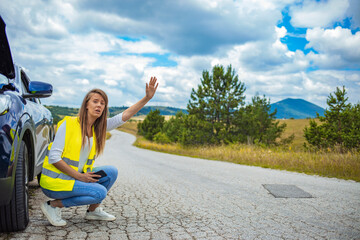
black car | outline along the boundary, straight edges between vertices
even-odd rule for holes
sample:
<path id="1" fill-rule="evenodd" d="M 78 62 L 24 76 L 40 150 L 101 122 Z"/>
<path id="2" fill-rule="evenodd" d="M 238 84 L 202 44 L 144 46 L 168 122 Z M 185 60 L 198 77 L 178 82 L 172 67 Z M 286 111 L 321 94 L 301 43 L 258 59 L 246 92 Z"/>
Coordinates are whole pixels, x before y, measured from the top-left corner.
<path id="1" fill-rule="evenodd" d="M 0 15 L 0 128 L 0 232 L 5 232 L 16 231 L 25 229 L 29 221 L 29 210 L 28 201 L 29 197 L 28 182 L 34 179 L 41 171 L 44 158 L 47 152 L 47 148 L 54 135 L 53 126 L 53 119 L 51 113 L 40 102 L 39 98 L 48 97 L 52 95 L 52 86 L 46 83 L 30 81 L 23 68 L 13 64 L 12 57 L 5 30 L 5 24 Z"/>

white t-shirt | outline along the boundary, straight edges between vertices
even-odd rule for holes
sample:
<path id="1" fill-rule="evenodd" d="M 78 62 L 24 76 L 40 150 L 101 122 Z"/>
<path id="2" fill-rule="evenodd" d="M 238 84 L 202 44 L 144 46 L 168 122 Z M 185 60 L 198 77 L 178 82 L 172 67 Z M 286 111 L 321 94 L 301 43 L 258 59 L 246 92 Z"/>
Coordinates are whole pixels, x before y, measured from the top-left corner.
<path id="1" fill-rule="evenodd" d="M 58 129 L 49 154 L 49 164 L 53 164 L 61 160 L 61 156 L 64 149 L 65 144 L 66 126 L 66 121 L 64 121 L 60 126 Z M 78 171 L 82 173 L 83 167 L 88 159 L 93 142 L 93 137 L 90 137 L 90 145 L 89 145 L 87 140 L 85 146 L 81 149 L 79 163 Z M 107 131 L 113 130 L 114 129 L 120 126 L 125 123 L 122 119 L 122 113 L 120 113 L 113 117 L 107 119 Z"/>

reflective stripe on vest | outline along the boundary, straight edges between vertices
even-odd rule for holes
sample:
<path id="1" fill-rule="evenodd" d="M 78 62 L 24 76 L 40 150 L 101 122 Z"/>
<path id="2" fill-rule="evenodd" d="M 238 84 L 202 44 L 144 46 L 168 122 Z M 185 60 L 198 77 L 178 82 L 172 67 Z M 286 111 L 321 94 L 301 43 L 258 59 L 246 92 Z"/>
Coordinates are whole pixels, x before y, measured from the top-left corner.
<path id="1" fill-rule="evenodd" d="M 65 162 L 71 167 L 78 172 L 79 160 L 80 156 L 82 139 L 81 134 L 81 128 L 78 119 L 75 117 L 66 117 L 58 123 L 58 128 L 66 120 L 66 126 L 65 143 L 63 151 L 61 158 Z M 49 158 L 48 154 L 53 143 L 49 143 L 48 152 L 44 160 L 42 174 L 40 180 L 40 184 L 42 188 L 54 191 L 72 191 L 75 181 L 75 179 L 65 173 L 62 172 L 52 164 L 49 163 Z M 82 170 L 84 172 L 92 171 L 93 165 L 95 161 L 96 151 L 96 138 L 95 133 L 93 127 L 93 142 L 88 159 L 85 164 Z"/>
<path id="2" fill-rule="evenodd" d="M 92 159 L 88 159 L 86 164 L 88 165 L 92 165 L 92 164 L 95 159 L 94 158 Z"/>
<path id="3" fill-rule="evenodd" d="M 79 163 L 79 161 L 72 160 L 68 158 L 64 157 L 61 159 L 67 163 L 67 164 L 71 166 L 78 167 Z"/>
<path id="4" fill-rule="evenodd" d="M 65 180 L 73 180 L 75 179 L 70 176 L 63 173 L 57 173 L 47 169 L 43 169 L 42 174 L 43 174 L 49 177 L 53 178 L 57 178 Z"/>

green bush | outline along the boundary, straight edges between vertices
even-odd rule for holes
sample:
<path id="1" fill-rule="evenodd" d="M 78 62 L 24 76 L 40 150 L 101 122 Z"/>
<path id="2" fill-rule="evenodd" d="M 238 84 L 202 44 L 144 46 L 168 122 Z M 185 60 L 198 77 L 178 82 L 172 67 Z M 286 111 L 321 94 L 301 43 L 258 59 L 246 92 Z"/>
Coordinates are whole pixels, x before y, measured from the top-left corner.
<path id="1" fill-rule="evenodd" d="M 268 145 L 287 144 L 291 143 L 294 138 L 294 134 L 287 138 L 279 140 L 286 127 L 286 123 L 280 124 L 281 123 L 275 119 L 276 111 L 271 112 L 271 108 L 270 101 L 265 96 L 261 97 L 257 95 L 252 98 L 252 102 L 243 109 L 236 112 L 236 120 L 233 128 L 229 129 L 232 131 L 232 140 L 236 140 L 243 143 L 270 146 Z"/>
<path id="2" fill-rule="evenodd" d="M 161 131 L 164 124 L 164 117 L 160 115 L 160 111 L 158 110 L 154 110 L 156 111 L 150 111 L 148 115 L 145 118 L 143 122 L 138 123 L 137 128 L 138 126 L 138 134 L 143 136 L 147 139 L 152 141 L 155 135 Z"/>
<path id="3" fill-rule="evenodd" d="M 155 142 L 163 144 L 171 143 L 171 140 L 169 138 L 166 134 L 162 132 L 158 132 L 157 135 L 156 133 L 153 139 Z"/>
<path id="4" fill-rule="evenodd" d="M 182 130 L 181 138 L 180 143 L 183 145 L 197 145 L 210 144 L 214 144 L 218 141 L 216 141 L 216 137 L 213 131 L 213 127 L 212 124 L 204 120 L 200 119 L 195 115 L 187 115 L 184 119 L 184 126 Z"/>
<path id="5" fill-rule="evenodd" d="M 179 142 L 181 139 L 182 133 L 184 126 L 184 120 L 187 115 L 181 111 L 174 116 L 176 117 L 171 118 L 167 121 L 164 124 L 162 132 L 167 135 L 171 142 Z"/>

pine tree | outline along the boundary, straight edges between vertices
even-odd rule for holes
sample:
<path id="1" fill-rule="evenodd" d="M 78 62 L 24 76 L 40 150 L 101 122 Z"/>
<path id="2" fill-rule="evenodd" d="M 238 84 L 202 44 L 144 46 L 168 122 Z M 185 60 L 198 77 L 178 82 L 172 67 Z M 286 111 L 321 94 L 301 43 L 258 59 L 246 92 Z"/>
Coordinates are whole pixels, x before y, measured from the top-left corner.
<path id="1" fill-rule="evenodd" d="M 271 113 L 271 109 L 270 100 L 266 99 L 265 94 L 262 99 L 261 97 L 257 95 L 252 98 L 251 104 L 247 105 L 241 115 L 238 115 L 236 127 L 234 135 L 240 135 L 239 140 L 245 142 L 245 141 L 249 144 L 260 143 L 258 144 L 272 145 L 277 144 L 276 140 L 280 139 L 282 133 L 285 131 L 286 125 L 285 123 L 282 124 L 278 121 L 276 121 L 276 110 Z M 292 135 L 286 139 L 282 139 L 281 143 L 290 143 L 295 136 Z"/>
<path id="2" fill-rule="evenodd" d="M 201 84 L 199 85 L 197 90 L 192 89 L 191 96 L 187 108 L 190 115 L 196 115 L 197 119 L 205 121 L 212 124 L 216 141 L 219 142 L 223 141 L 232 125 L 234 121 L 234 114 L 239 108 L 243 106 L 245 97 L 244 94 L 246 88 L 242 82 L 240 82 L 231 65 L 227 66 L 226 73 L 223 66 L 219 65 L 212 68 L 212 76 L 206 69 L 202 74 Z"/>
<path id="3" fill-rule="evenodd" d="M 318 149 L 330 148 L 333 149 L 338 148 L 340 152 L 355 149 L 360 150 L 360 108 L 359 103 L 353 106 L 349 103 L 347 103 L 348 99 L 346 96 L 346 91 L 344 85 L 342 89 L 337 87 L 335 92 L 328 97 L 327 102 L 328 107 L 325 111 L 323 117 L 318 115 L 318 118 L 321 124 L 317 124 L 314 120 L 310 120 L 310 126 L 304 129 L 304 135 L 308 143 Z"/>

